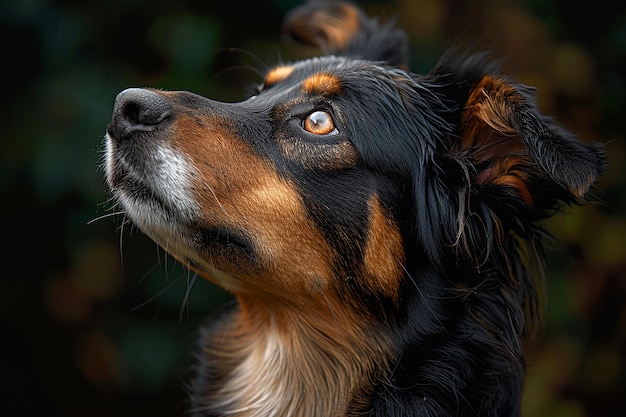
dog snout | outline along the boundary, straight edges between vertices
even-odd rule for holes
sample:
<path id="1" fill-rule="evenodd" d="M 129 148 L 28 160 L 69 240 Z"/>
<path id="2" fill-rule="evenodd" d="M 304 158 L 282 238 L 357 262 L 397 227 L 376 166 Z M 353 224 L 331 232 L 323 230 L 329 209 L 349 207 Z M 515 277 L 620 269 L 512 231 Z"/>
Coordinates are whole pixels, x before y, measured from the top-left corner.
<path id="1" fill-rule="evenodd" d="M 107 130 L 110 136 L 119 140 L 126 139 L 138 132 L 149 132 L 155 129 L 168 119 L 171 113 L 171 107 L 167 99 L 155 91 L 146 89 L 136 88 L 130 88 L 119 93 L 115 101 L 112 118 Z"/>

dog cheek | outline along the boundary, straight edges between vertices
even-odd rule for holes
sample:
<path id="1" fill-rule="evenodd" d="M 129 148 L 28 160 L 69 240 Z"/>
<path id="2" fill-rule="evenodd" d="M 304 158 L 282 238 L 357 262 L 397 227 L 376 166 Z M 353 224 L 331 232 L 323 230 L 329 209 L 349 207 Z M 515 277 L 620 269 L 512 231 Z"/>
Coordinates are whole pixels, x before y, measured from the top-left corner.
<path id="1" fill-rule="evenodd" d="M 233 123 L 227 119 L 212 116 L 210 120 L 199 121 L 192 118 L 180 117 L 175 131 L 186 132 L 186 136 L 176 136 L 173 140 L 173 146 L 192 161 L 197 177 L 190 179 L 193 183 L 194 197 L 200 207 L 202 226 L 211 226 L 231 230 L 245 230 L 254 248 L 255 264 L 242 269 L 241 259 L 219 259 L 219 268 L 245 281 L 248 289 L 285 297 L 299 298 L 308 296 L 313 287 L 324 288 L 331 286 L 337 256 L 306 208 L 300 190 L 292 181 L 279 174 L 274 165 L 269 159 L 263 157 L 239 135 Z M 205 261 L 212 263 L 209 253 Z"/>
<path id="2" fill-rule="evenodd" d="M 267 175 L 257 187 L 239 195 L 237 204 L 248 216 L 242 220 L 255 238 L 260 257 L 269 280 L 273 280 L 272 276 L 283 276 L 288 278 L 282 284 L 288 287 L 286 291 L 294 291 L 296 286 L 294 280 L 305 280 L 304 285 L 308 282 L 317 282 L 321 284 L 330 281 L 331 277 L 333 253 L 329 245 L 316 227 L 307 215 L 300 196 L 293 185 L 275 175 Z"/>

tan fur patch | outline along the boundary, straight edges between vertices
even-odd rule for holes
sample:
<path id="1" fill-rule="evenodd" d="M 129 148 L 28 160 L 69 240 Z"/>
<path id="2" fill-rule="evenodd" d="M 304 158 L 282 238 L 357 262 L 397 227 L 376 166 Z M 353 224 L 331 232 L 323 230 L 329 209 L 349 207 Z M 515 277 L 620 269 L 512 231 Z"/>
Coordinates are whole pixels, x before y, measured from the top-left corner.
<path id="1" fill-rule="evenodd" d="M 533 198 L 527 185 L 528 178 L 526 173 L 522 169 L 526 164 L 524 159 L 515 156 L 511 156 L 500 160 L 498 160 L 491 169 L 492 173 L 491 184 L 502 186 L 507 186 L 515 189 L 525 202 L 529 205 L 533 205 Z"/>
<path id="2" fill-rule="evenodd" d="M 515 107 L 523 102 L 523 98 L 519 92 L 512 86 L 508 84 L 505 80 L 491 76 L 485 76 L 474 88 L 467 101 L 467 109 L 477 114 L 479 118 L 488 124 L 494 129 L 503 133 L 514 133 L 509 114 Z"/>
<path id="3" fill-rule="evenodd" d="M 317 94 L 326 96 L 338 94 L 341 90 L 341 80 L 337 77 L 333 75 L 325 73 L 319 73 L 311 76 L 302 82 L 302 89 L 304 93 L 313 94 Z"/>
<path id="4" fill-rule="evenodd" d="M 350 40 L 359 32 L 361 22 L 359 9 L 355 5 L 345 2 L 334 2 L 332 7 L 316 8 L 305 8 L 303 12 L 288 15 L 285 27 L 291 35 L 292 35 L 301 43 L 321 48 L 323 52 L 328 53 L 345 49 Z"/>
<path id="5" fill-rule="evenodd" d="M 370 218 L 369 231 L 365 247 L 364 260 L 364 272 L 371 281 L 369 283 L 373 289 L 394 299 L 398 297 L 400 278 L 403 273 L 402 267 L 404 263 L 403 242 L 399 231 L 396 225 L 389 221 L 383 212 L 377 196 L 373 196 L 369 202 Z"/>
<path id="6" fill-rule="evenodd" d="M 512 125 L 512 113 L 523 100 L 521 94 L 503 80 L 486 75 L 473 90 L 466 104 L 466 109 L 462 117 L 463 129 L 462 148 L 470 150 L 473 158 L 477 164 L 486 161 L 492 161 L 492 166 L 477 175 L 476 182 L 480 184 L 489 183 L 495 185 L 511 187 L 517 191 L 519 195 L 527 204 L 532 205 L 533 199 L 527 184 L 528 177 L 523 168 L 528 166 L 528 159 L 527 152 Z"/>
<path id="7" fill-rule="evenodd" d="M 510 114 L 522 99 L 518 92 L 504 81 L 487 75 L 474 89 L 468 98 L 462 118 L 464 132 L 463 137 L 463 148 L 467 149 L 474 146 L 484 146 L 486 154 L 482 158 L 489 159 L 489 151 L 501 153 L 501 149 L 496 147 L 513 147 L 517 148 L 521 147 L 521 142 L 514 136 L 516 133 L 512 126 Z"/>
<path id="8" fill-rule="evenodd" d="M 360 24 L 359 15 L 359 10 L 353 5 L 346 3 L 341 3 L 338 5 L 342 13 L 338 16 L 327 14 L 321 14 L 313 17 L 313 22 L 309 23 L 310 27 L 315 27 L 325 35 L 326 45 L 329 49 L 336 50 L 341 50 L 345 48 L 350 39 L 358 32 Z"/>
<path id="9" fill-rule="evenodd" d="M 284 80 L 289 77 L 292 73 L 294 69 L 292 66 L 288 66 L 282 65 L 284 66 L 279 66 L 272 69 L 266 74 L 264 82 L 264 86 L 267 87 L 274 85 Z"/>

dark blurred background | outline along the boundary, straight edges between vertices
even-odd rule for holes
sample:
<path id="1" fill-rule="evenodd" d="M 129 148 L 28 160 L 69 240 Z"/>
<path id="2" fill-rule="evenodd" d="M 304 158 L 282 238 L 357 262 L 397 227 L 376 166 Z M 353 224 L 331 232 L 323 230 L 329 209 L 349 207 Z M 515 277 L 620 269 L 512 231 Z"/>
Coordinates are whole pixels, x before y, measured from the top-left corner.
<path id="1" fill-rule="evenodd" d="M 260 79 L 264 65 L 299 56 L 304 49 L 280 42 L 280 26 L 283 14 L 299 2 L 293 0 L 221 1 L 110 0 L 102 1 L 3 0 L 0 4 L 0 37 L 3 87 L 0 180 L 3 277 L 0 281 L 0 372 L 4 387 L 0 392 L 0 416 L 183 416 L 184 384 L 197 326 L 202 319 L 230 300 L 228 295 L 184 270 L 116 214 L 102 177 L 102 140 L 116 94 L 126 87 L 141 86 L 189 90 L 224 101 L 241 100 Z M 544 337 L 527 346 L 530 366 L 524 416 L 626 417 L 626 174 L 624 170 L 626 89 L 626 1 L 583 2 L 532 0 L 400 0 L 361 2 L 368 12 L 389 18 L 395 15 L 412 39 L 413 71 L 427 72 L 448 44 L 457 42 L 492 49 L 517 80 L 537 86 L 540 107 L 586 141 L 606 142 L 611 166 L 599 183 L 601 203 L 576 207 L 546 225 L 559 241 L 549 252 L 548 285 L 550 293 Z"/>

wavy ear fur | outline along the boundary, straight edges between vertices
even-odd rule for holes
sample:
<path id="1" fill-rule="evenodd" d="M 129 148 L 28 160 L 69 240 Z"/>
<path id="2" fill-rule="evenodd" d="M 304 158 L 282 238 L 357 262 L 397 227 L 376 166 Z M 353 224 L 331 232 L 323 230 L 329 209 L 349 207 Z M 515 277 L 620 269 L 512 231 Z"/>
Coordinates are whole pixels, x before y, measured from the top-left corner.
<path id="1" fill-rule="evenodd" d="M 485 55 L 479 54 L 466 59 L 461 64 L 454 64 L 447 55 L 431 74 L 444 80 L 444 96 L 452 96 L 459 101 L 460 122 L 458 126 L 461 140 L 451 144 L 455 152 L 470 156 L 478 168 L 476 182 L 480 184 L 498 184 L 511 186 L 532 206 L 535 196 L 543 201 L 548 190 L 535 187 L 531 180 L 536 177 L 543 177 L 543 185 L 554 190 L 563 201 L 584 197 L 598 176 L 605 169 L 604 154 L 600 146 L 581 144 L 573 135 L 556 125 L 553 121 L 539 113 L 531 89 L 526 86 L 514 83 L 492 71 L 485 72 Z M 517 163 L 522 163 L 525 169 L 515 171 L 511 168 Z"/>
<path id="2" fill-rule="evenodd" d="M 328 0 L 310 0 L 306 3 L 294 9 L 286 16 L 283 27 L 283 32 L 285 36 L 304 44 L 319 48 L 326 55 L 340 55 L 375 61 L 381 61 L 388 64 L 408 69 L 409 56 L 408 51 L 408 40 L 404 32 L 395 27 L 395 20 L 384 24 L 377 19 L 368 17 L 357 7 L 353 4 L 348 2 Z"/>
<path id="3" fill-rule="evenodd" d="M 485 54 L 480 54 L 455 62 L 449 55 L 445 56 L 429 76 L 443 100 L 451 103 L 442 117 L 453 125 L 454 134 L 446 139 L 447 155 L 464 160 L 471 169 L 471 183 L 478 189 L 485 191 L 490 188 L 503 187 L 516 196 L 530 208 L 547 214 L 561 203 L 570 203 L 585 197 L 589 190 L 605 167 L 605 155 L 600 145 L 579 143 L 575 137 L 538 111 L 532 91 L 529 87 L 512 82 L 485 64 Z"/>

